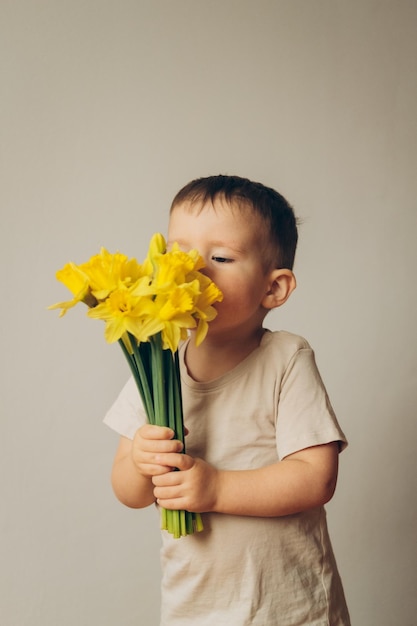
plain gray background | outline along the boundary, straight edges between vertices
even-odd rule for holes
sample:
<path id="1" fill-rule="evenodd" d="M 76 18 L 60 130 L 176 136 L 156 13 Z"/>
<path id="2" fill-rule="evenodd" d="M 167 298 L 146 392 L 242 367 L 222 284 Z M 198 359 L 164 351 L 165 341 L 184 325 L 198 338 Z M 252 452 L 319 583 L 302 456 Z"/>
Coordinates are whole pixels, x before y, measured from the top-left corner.
<path id="1" fill-rule="evenodd" d="M 157 626 L 159 610 L 158 520 L 154 510 L 132 511 L 117 503 L 110 489 L 109 474 L 117 437 L 100 422 L 129 373 L 119 347 L 105 344 L 101 323 L 87 319 L 81 305 L 62 319 L 45 307 L 68 296 L 53 274 L 70 259 L 80 264 L 103 247 L 143 259 L 151 233 L 165 231 L 169 202 L 179 188 L 194 177 L 218 173 L 241 174 L 275 187 L 289 199 L 302 221 L 296 271 L 299 286 L 289 302 L 267 319 L 270 329 L 284 328 L 305 336 L 315 348 L 319 366 L 350 447 L 343 453 L 337 494 L 328 507 L 330 529 L 354 626 L 417 626 L 416 380 L 416 223 L 417 3 L 413 0 L 146 1 L 142 0 L 3 0 L 0 7 L 1 121 L 1 239 L 2 269 L 1 335 L 0 534 L 0 622 L 6 626 Z"/>

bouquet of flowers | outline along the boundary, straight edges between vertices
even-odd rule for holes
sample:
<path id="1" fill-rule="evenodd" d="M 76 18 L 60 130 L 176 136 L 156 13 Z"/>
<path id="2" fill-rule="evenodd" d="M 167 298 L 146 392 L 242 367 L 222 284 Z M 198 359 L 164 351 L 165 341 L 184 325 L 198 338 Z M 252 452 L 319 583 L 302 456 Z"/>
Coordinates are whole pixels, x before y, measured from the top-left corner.
<path id="1" fill-rule="evenodd" d="M 195 329 L 195 341 L 198 346 L 204 339 L 208 329 L 208 323 L 217 315 L 213 303 L 222 301 L 222 293 L 214 283 L 200 271 L 204 266 L 204 261 L 195 249 L 184 253 L 176 243 L 167 252 L 165 238 L 159 232 L 152 237 L 146 259 L 142 264 L 118 252 L 111 254 L 104 248 L 87 262 L 80 265 L 68 263 L 55 275 L 73 294 L 72 300 L 51 305 L 49 309 L 61 309 L 60 316 L 81 301 L 88 306 L 87 316 L 105 321 L 105 339 L 110 343 L 118 341 L 128 362 L 150 423 L 173 428 L 176 438 L 184 443 L 184 431 L 178 353 L 179 343 L 188 337 L 189 329 Z M 201 515 L 192 512 L 166 510 L 161 508 L 161 527 L 171 533 L 176 538 L 202 530 Z"/>

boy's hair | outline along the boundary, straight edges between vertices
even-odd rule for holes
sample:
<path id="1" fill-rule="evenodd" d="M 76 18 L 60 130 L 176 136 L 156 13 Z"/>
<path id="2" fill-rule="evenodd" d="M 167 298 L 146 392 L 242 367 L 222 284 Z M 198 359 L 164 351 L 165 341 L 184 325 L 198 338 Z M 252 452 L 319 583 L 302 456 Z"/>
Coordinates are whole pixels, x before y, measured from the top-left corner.
<path id="1" fill-rule="evenodd" d="M 172 202 L 170 212 L 179 204 L 186 202 L 204 204 L 209 201 L 213 203 L 217 198 L 224 199 L 231 204 L 243 205 L 249 208 L 264 221 L 268 238 L 274 253 L 269 260 L 277 268 L 293 269 L 293 267 L 298 237 L 296 220 L 293 209 L 283 196 L 273 189 L 248 179 L 236 176 L 217 175 L 195 179 L 187 184 L 177 193 Z"/>

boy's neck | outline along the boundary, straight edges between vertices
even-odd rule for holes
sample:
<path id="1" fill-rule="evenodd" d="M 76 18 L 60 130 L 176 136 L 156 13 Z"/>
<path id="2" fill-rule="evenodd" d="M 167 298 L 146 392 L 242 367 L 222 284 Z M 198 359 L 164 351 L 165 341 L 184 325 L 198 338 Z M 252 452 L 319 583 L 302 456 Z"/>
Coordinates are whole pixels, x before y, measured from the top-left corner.
<path id="1" fill-rule="evenodd" d="M 235 340 L 220 338 L 213 339 L 207 336 L 203 343 L 198 347 L 195 346 L 193 338 L 189 341 L 185 357 L 185 362 L 189 376 L 198 382 L 207 382 L 216 379 L 230 371 L 246 358 L 248 355 L 260 345 L 265 329 L 261 327 L 244 339 L 241 337 Z"/>

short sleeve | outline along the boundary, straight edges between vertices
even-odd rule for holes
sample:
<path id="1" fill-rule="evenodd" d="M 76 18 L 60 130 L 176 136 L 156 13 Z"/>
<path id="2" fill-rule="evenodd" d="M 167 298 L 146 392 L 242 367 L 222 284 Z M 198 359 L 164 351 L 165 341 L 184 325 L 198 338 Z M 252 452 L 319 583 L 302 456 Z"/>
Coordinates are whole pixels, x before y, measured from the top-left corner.
<path id="1" fill-rule="evenodd" d="M 103 421 L 107 425 L 121 435 L 133 440 L 136 430 L 148 421 L 143 406 L 140 395 L 133 377 L 131 377 L 122 389 L 119 395 L 107 413 Z"/>
<path id="2" fill-rule="evenodd" d="M 289 362 L 281 382 L 277 419 L 277 443 L 278 455 L 281 460 L 290 454 L 306 448 L 338 441 L 340 450 L 344 449 L 347 444 L 346 438 L 339 425 L 317 367 L 313 350 L 309 347 L 299 349 Z"/>

